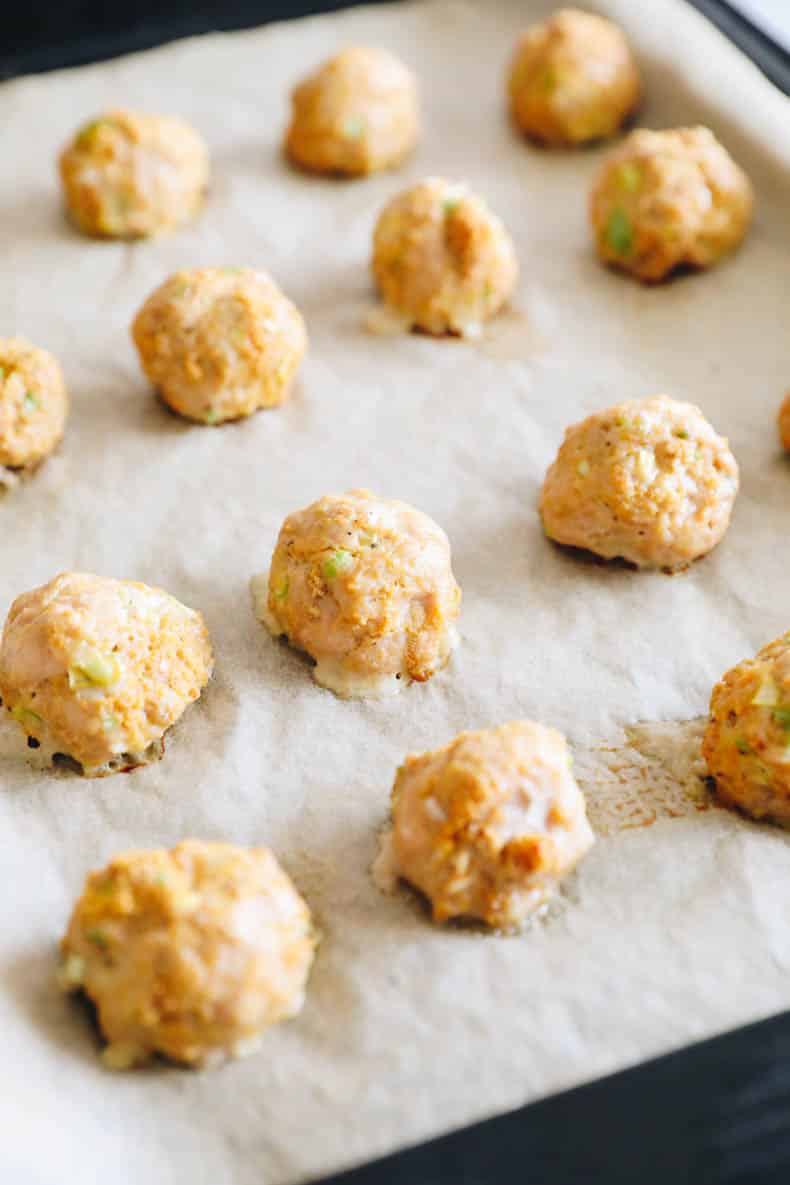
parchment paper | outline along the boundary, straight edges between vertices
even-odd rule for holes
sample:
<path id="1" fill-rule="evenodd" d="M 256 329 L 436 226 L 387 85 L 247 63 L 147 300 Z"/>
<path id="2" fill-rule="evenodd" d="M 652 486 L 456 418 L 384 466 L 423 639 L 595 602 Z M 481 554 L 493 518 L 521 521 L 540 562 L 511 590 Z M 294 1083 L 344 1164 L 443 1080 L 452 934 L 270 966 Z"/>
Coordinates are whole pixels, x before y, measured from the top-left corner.
<path id="1" fill-rule="evenodd" d="M 20 1184 L 277 1185 L 328 1172 L 788 1006 L 790 838 L 713 808 L 603 835 L 551 918 L 516 939 L 434 927 L 410 895 L 382 896 L 369 877 L 395 768 L 404 753 L 443 743 L 459 730 L 528 715 L 566 730 L 593 784 L 596 746 L 627 746 L 624 725 L 680 722 L 704 715 L 711 685 L 727 667 L 790 626 L 790 467 L 778 456 L 773 413 L 790 378 L 790 126 L 787 103 L 702 19 L 675 0 L 599 5 L 626 23 L 647 74 L 646 125 L 708 122 L 754 177 L 758 220 L 742 252 L 713 272 L 649 290 L 602 270 L 591 253 L 586 217 L 587 188 L 607 149 L 551 154 L 528 148 L 513 134 L 503 113 L 502 74 L 516 31 L 549 4 L 429 0 L 192 41 L 102 65 L 18 81 L 0 88 L 0 333 L 22 332 L 62 358 L 74 405 L 61 454 L 0 505 L 0 614 L 16 594 L 69 567 L 157 583 L 205 613 L 217 652 L 216 676 L 200 703 L 186 713 L 158 766 L 98 782 L 33 772 L 5 752 L 0 766 L 2 1113 L 0 1178 Z M 86 872 L 129 846 L 168 845 L 187 835 L 271 844 L 311 904 L 325 933 L 302 1016 L 268 1034 L 261 1054 L 210 1074 L 165 1069 L 113 1076 L 101 1068 L 87 1017 L 54 989 L 55 946 Z M 267 563 L 282 517 L 323 493 L 361 485 L 413 502 L 447 529 L 464 598 L 461 647 L 446 673 L 387 702 L 346 703 L 313 685 L 306 662 L 269 638 L 251 615 L 247 579 Z M 608 403 L 658 391 L 697 402 L 731 442 L 742 468 L 742 492 L 724 545 L 688 573 L 671 578 L 579 562 L 544 541 L 535 511 L 539 484 L 567 424 Z M 268 268 L 306 314 L 312 343 L 296 398 L 284 408 L 220 430 L 187 426 L 161 409 L 140 373 L 128 336 L 129 320 L 152 288 L 177 267 L 247 263 Z M 488 198 L 514 234 L 523 270 L 514 313 L 481 344 L 369 336 L 361 326 L 373 300 L 367 271 L 371 228 L 385 199 L 428 172 L 466 180 Z M 208 136 L 215 166 L 210 204 L 196 226 L 150 244 L 95 243 L 79 237 L 63 222 L 53 168 L 57 151 L 78 123 L 112 103 L 184 113 Z M 390 45 L 421 75 L 427 138 L 400 173 L 348 184 L 295 175 L 278 156 L 289 85 L 331 50 L 349 42 Z M 673 766 L 650 758 L 641 777 L 648 795 Z"/>

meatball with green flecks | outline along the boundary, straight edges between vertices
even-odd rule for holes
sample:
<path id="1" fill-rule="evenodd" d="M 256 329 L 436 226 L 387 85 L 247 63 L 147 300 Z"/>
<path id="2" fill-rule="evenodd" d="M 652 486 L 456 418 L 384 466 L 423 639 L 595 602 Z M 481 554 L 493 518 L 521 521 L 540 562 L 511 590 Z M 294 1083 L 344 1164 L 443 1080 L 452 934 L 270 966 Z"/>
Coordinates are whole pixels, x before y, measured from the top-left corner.
<path id="1" fill-rule="evenodd" d="M 200 695 L 212 674 L 213 654 L 203 616 L 162 590 L 140 583 L 66 571 L 44 585 L 18 596 L 11 606 L 0 642 L 0 695 L 5 710 L 39 753 L 38 758 L 54 762 L 65 757 L 87 777 L 102 776 L 156 760 L 162 756 L 164 735 Z"/>
<path id="2" fill-rule="evenodd" d="M 539 506 L 546 536 L 561 544 L 589 551 L 607 559 L 621 558 L 641 568 L 682 569 L 714 548 L 727 531 L 739 483 L 738 467 L 725 438 L 719 436 L 697 407 L 663 396 L 630 401 L 603 410 L 568 428 L 558 453 L 545 478 Z"/>
<path id="3" fill-rule="evenodd" d="M 606 263 L 649 283 L 663 280 L 681 267 L 706 269 L 740 244 L 746 233 L 752 216 L 753 196 L 751 182 L 708 128 L 695 127 L 667 131 L 635 130 L 605 163 L 592 190 L 590 214 L 598 255 Z"/>
<path id="4" fill-rule="evenodd" d="M 413 150 L 420 133 L 417 86 L 413 73 L 393 54 L 381 48 L 350 47 L 333 56 L 296 87 L 292 94 L 292 116 L 285 140 L 285 153 L 295 165 L 312 172 L 350 176 L 361 176 L 395 166 Z"/>
<path id="5" fill-rule="evenodd" d="M 383 499 L 361 489 L 338 495 L 328 495 L 287 517 L 279 533 L 268 576 L 254 577 L 252 589 L 256 614 L 274 636 L 283 636 L 315 661 L 313 676 L 317 682 L 345 698 L 380 698 L 394 694 L 411 682 L 426 682 L 446 665 L 458 639 L 455 624 L 460 611 L 461 593 L 452 572 L 449 540 L 443 530 L 428 516 L 403 502 Z"/>
<path id="6" fill-rule="evenodd" d="M 144 1064 L 157 1054 L 196 1069 L 254 1052 L 268 1027 L 296 1015 L 301 1009 L 316 942 L 307 905 L 268 848 L 186 840 L 170 850 L 136 850 L 117 856 L 104 868 L 91 873 L 73 912 L 61 948 L 60 983 L 64 990 L 84 993 L 95 1005 L 98 1023 L 106 1042 L 102 1060 L 109 1069 L 121 1070 Z"/>
<path id="7" fill-rule="evenodd" d="M 288 398 L 308 343 L 303 316 L 267 274 L 250 268 L 228 267 L 180 271 L 169 277 L 146 301 L 133 321 L 132 334 L 145 373 L 166 404 L 177 413 L 196 422 L 212 425 L 246 417 L 261 409 L 277 406 Z"/>
<path id="8" fill-rule="evenodd" d="M 519 274 L 514 244 L 500 219 L 466 186 L 431 177 L 393 198 L 382 211 L 374 231 L 372 267 L 374 279 L 387 308 L 406 325 L 437 336 L 449 334 L 474 337 L 511 297 Z"/>
<path id="9" fill-rule="evenodd" d="M 436 922 L 455 917 L 475 917 L 496 928 L 514 928 L 546 903 L 561 881 L 592 846 L 594 837 L 586 816 L 585 800 L 573 776 L 571 757 L 564 736 L 555 729 L 522 719 L 494 728 L 462 733 L 439 750 L 407 756 L 397 772 L 392 792 L 393 827 L 389 839 L 392 870 L 427 895 Z"/>
<path id="10" fill-rule="evenodd" d="M 762 648 L 753 658 L 743 661 L 728 671 L 713 689 L 710 706 L 710 716 L 703 742 L 703 754 L 721 800 L 753 817 L 790 825 L 790 636 L 789 632 Z"/>
<path id="11" fill-rule="evenodd" d="M 530 27 L 522 36 L 515 51 L 508 77 L 508 93 L 511 112 L 516 125 L 529 137 L 543 144 L 555 146 L 573 146 L 608 137 L 616 133 L 638 103 L 641 89 L 639 73 L 625 35 L 616 25 L 600 16 L 573 9 L 562 9 L 545 22 Z"/>
<path id="12" fill-rule="evenodd" d="M 21 337 L 0 338 L 0 485 L 13 484 L 18 472 L 32 470 L 55 449 L 62 436 L 68 412 L 68 396 L 61 368 L 54 356 Z"/>
<path id="13" fill-rule="evenodd" d="M 175 117 L 112 109 L 82 127 L 60 157 L 60 172 L 67 212 L 79 230 L 94 237 L 135 238 L 150 236 L 191 220 L 202 207 L 209 180 L 209 156 L 204 140 L 187 122 Z"/>

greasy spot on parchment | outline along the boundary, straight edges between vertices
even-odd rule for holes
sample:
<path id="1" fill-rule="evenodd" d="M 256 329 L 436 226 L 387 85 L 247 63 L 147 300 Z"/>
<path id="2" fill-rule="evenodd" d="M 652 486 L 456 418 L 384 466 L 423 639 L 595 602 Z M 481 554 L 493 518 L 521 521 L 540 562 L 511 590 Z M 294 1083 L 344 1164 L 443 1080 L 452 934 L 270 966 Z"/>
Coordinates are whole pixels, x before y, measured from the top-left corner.
<path id="1" fill-rule="evenodd" d="M 705 781 L 707 771 L 701 752 L 701 744 L 707 718 L 697 718 L 690 721 L 641 723 L 625 728 L 622 743 L 590 748 L 574 748 L 574 772 L 585 795 L 589 820 L 595 832 L 603 837 L 622 830 L 650 825 L 660 819 L 694 816 L 714 804 Z"/>

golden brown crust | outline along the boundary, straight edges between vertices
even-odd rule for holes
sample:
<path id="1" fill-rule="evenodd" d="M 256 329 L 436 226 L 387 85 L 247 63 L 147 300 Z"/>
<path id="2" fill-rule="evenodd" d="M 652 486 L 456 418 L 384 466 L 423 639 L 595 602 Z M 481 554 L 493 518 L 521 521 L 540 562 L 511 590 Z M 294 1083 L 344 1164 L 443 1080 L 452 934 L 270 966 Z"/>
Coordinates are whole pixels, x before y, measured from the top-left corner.
<path id="1" fill-rule="evenodd" d="M 618 27 L 602 17 L 572 9 L 562 9 L 544 23 L 533 26 L 522 35 L 512 61 L 507 82 L 508 95 L 512 117 L 519 128 L 532 139 L 551 146 L 574 146 L 614 135 L 639 103 L 641 89 L 639 72 L 625 37 Z"/>

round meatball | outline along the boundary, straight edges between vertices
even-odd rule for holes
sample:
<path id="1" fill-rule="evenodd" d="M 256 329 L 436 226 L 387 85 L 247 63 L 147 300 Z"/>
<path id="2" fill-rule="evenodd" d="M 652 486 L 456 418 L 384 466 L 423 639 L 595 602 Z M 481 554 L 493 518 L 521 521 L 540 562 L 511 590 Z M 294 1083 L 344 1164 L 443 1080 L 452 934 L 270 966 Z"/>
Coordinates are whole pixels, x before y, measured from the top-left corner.
<path id="1" fill-rule="evenodd" d="M 133 321 L 132 334 L 145 373 L 170 408 L 190 420 L 212 425 L 244 417 L 262 408 L 277 406 L 287 398 L 307 346 L 306 330 L 302 316 L 267 274 L 246 268 L 218 268 L 176 272 L 149 297 Z"/>
<path id="2" fill-rule="evenodd" d="M 602 17 L 572 9 L 562 9 L 544 23 L 534 25 L 525 32 L 518 43 L 508 78 L 508 93 L 512 115 L 519 128 L 530 137 L 547 145 L 570 146 L 613 136 L 638 104 L 641 89 L 639 73 L 625 36 L 617 26 Z"/>
<path id="3" fill-rule="evenodd" d="M 513 927 L 543 905 L 562 879 L 591 847 L 594 837 L 586 816 L 584 798 L 572 774 L 572 760 L 564 737 L 558 731 L 530 721 L 515 721 L 496 728 L 462 733 L 441 749 L 407 757 L 397 772 L 392 792 L 393 828 L 391 837 L 393 866 L 399 875 L 424 893 L 431 903 L 435 921 L 456 917 L 475 917 L 494 927 Z"/>
<path id="4" fill-rule="evenodd" d="M 598 253 L 602 260 L 647 282 L 661 281 L 681 267 L 708 268 L 742 241 L 751 219 L 754 192 L 747 177 L 707 128 L 698 127 L 666 131 L 635 130 L 606 162 L 592 190 L 590 212 Z"/>
<path id="5" fill-rule="evenodd" d="M 62 942 L 61 985 L 67 990 L 82 990 L 95 1005 L 99 1025 L 107 1043 L 104 1062 L 115 1070 L 140 1065 L 156 1053 L 196 1067 L 253 1052 L 266 1028 L 301 1011 L 315 946 L 309 909 L 269 849 L 187 840 L 170 850 L 133 851 L 118 856 L 104 869 L 90 874 Z"/>
<path id="6" fill-rule="evenodd" d="M 163 754 L 163 734 L 180 718 L 188 704 L 197 699 L 212 673 L 213 656 L 203 617 L 161 590 L 137 583 L 66 571 L 45 585 L 19 596 L 11 606 L 0 643 L 0 696 L 6 709 L 24 731 L 32 748 L 45 747 L 44 756 L 66 757 L 87 776 L 101 776 L 158 759 Z"/>
<path id="7" fill-rule="evenodd" d="M 402 192 L 387 204 L 377 222 L 374 233 L 372 268 L 374 279 L 384 301 L 406 324 L 434 335 L 457 334 L 476 337 L 484 321 L 493 317 L 510 298 L 518 279 L 518 265 L 514 246 L 501 221 L 488 208 L 485 203 L 462 186 L 437 178 L 430 178 Z"/>
<path id="8" fill-rule="evenodd" d="M 60 366 L 52 355 L 21 337 L 0 338 L 0 469 L 31 470 L 54 450 L 62 437 L 68 410 L 68 395 Z"/>
<path id="9" fill-rule="evenodd" d="M 394 166 L 413 150 L 420 133 L 417 86 L 413 74 L 391 53 L 382 49 L 352 47 L 338 53 L 297 86 L 292 93 L 292 116 L 285 140 L 285 152 L 294 164 L 312 172 L 353 176 L 364 175 Z"/>
<path id="10" fill-rule="evenodd" d="M 441 528 L 426 515 L 401 502 L 382 499 L 363 489 L 326 497 L 287 517 L 280 531 L 268 578 L 257 578 L 253 586 L 257 613 L 274 636 L 285 636 L 292 645 L 306 652 L 316 663 L 313 673 L 317 682 L 344 697 L 382 697 L 397 693 L 407 681 L 425 682 L 445 666 L 458 638 L 454 625 L 459 613 L 461 594 L 452 572 L 449 541 Z"/>
<path id="11" fill-rule="evenodd" d="M 145 237 L 191 220 L 202 206 L 209 179 L 209 159 L 205 142 L 189 124 L 175 117 L 112 110 L 85 125 L 60 157 L 60 171 L 67 211 L 78 228 L 90 236 L 126 238 Z"/>
<path id="12" fill-rule="evenodd" d="M 790 392 L 788 392 L 780 408 L 778 416 L 778 430 L 781 444 L 783 449 L 790 452 Z"/>
<path id="13" fill-rule="evenodd" d="M 569 429 L 544 482 L 539 509 L 547 536 L 559 543 L 590 551 L 607 559 L 621 558 L 641 568 L 682 569 L 714 548 L 726 533 L 739 483 L 738 467 L 725 439 L 717 434 L 697 407 L 662 396 L 636 401 L 629 401 L 594 414 Z"/>
<path id="14" fill-rule="evenodd" d="M 703 741 L 703 754 L 720 799 L 754 817 L 790 825 L 790 636 L 788 632 L 727 672 L 712 692 L 709 721 Z"/>

